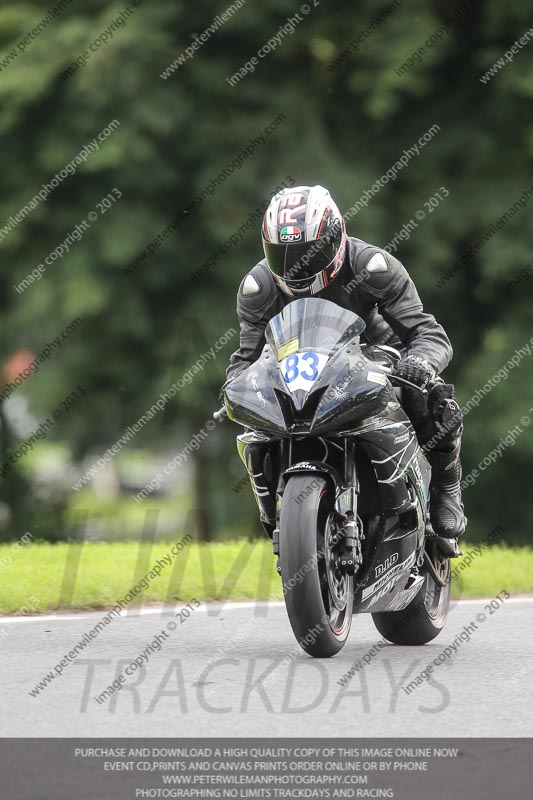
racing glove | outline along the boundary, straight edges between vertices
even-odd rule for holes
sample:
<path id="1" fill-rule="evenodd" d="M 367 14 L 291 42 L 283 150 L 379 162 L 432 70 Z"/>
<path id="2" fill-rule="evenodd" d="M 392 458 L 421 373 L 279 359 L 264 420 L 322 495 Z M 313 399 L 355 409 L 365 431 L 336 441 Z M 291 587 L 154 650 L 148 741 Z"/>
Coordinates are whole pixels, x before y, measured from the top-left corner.
<path id="1" fill-rule="evenodd" d="M 398 377 L 405 379 L 415 384 L 421 388 L 425 388 L 435 378 L 435 372 L 427 360 L 417 355 L 409 355 L 400 360 L 396 366 L 395 373 Z"/>

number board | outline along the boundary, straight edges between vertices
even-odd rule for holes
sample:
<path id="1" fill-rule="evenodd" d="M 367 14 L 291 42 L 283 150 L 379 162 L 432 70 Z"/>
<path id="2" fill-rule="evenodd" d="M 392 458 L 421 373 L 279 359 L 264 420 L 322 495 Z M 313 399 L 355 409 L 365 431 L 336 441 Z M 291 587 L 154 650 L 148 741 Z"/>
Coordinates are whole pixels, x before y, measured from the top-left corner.
<path id="1" fill-rule="evenodd" d="M 294 392 L 300 389 L 309 390 L 320 375 L 330 356 L 309 351 L 294 353 L 283 359 L 280 363 L 283 378 L 290 392 Z"/>

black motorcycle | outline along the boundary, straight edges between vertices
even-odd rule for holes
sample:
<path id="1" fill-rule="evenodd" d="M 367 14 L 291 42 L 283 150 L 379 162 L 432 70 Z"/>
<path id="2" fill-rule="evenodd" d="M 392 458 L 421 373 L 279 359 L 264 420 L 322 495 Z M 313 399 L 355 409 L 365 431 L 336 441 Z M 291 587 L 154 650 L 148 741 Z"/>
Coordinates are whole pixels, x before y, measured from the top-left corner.
<path id="1" fill-rule="evenodd" d="M 437 636 L 446 622 L 450 600 L 450 557 L 456 554 L 452 546 L 434 534 L 429 523 L 428 494 L 431 471 L 392 381 L 419 388 L 392 374 L 400 354 L 392 348 L 360 343 L 366 323 L 354 313 L 321 298 L 296 299 L 270 321 L 265 331 L 266 344 L 259 359 L 235 378 L 225 389 L 225 409 L 229 418 L 248 429 L 236 439 L 260 509 L 270 504 L 270 533 L 282 581 L 289 620 L 299 644 L 312 657 L 329 657 L 340 651 L 348 637 L 353 613 L 371 613 L 378 631 L 391 643 L 420 646 Z"/>

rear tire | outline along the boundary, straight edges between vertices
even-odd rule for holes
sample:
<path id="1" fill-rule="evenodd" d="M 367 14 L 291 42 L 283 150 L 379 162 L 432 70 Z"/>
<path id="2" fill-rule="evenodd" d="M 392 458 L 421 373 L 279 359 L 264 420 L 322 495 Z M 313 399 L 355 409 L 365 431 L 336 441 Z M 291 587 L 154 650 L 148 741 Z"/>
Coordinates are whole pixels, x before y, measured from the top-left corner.
<path id="1" fill-rule="evenodd" d="M 333 493 L 325 478 L 307 474 L 295 474 L 288 479 L 283 495 L 280 519 L 279 558 L 285 601 L 290 624 L 297 640 L 306 653 L 317 658 L 331 657 L 342 649 L 350 632 L 353 603 L 353 579 L 335 568 L 336 560 L 333 519 Z"/>
<path id="2" fill-rule="evenodd" d="M 377 629 L 382 636 L 393 644 L 411 646 L 425 644 L 437 637 L 443 628 L 447 618 L 449 608 L 451 592 L 451 570 L 449 558 L 439 554 L 436 549 L 432 554 L 432 560 L 441 579 L 446 581 L 446 585 L 442 587 L 438 585 L 426 564 L 421 568 L 420 573 L 426 578 L 419 592 L 410 604 L 403 611 L 393 612 L 383 612 L 372 614 L 373 620 Z"/>

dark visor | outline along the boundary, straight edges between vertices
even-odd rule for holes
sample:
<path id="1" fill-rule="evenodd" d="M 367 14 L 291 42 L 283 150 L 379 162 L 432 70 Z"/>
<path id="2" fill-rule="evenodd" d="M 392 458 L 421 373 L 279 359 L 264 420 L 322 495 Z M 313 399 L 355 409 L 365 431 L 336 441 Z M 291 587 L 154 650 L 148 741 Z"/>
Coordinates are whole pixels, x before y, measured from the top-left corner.
<path id="1" fill-rule="evenodd" d="M 274 273 L 288 281 L 298 281 L 312 278 L 330 265 L 334 259 L 337 249 L 333 243 L 324 238 L 302 243 L 276 244 L 264 241 L 265 254 L 270 268 Z"/>

